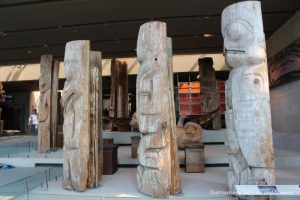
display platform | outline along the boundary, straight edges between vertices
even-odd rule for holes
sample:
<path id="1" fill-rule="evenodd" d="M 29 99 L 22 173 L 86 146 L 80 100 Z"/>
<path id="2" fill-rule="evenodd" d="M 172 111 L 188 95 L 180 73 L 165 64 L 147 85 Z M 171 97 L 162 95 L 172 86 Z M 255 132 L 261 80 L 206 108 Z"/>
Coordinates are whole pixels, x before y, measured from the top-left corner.
<path id="1" fill-rule="evenodd" d="M 50 165 L 63 165 L 63 153 L 62 149 L 57 151 L 48 153 L 39 153 L 33 152 L 27 153 L 19 153 L 10 157 L 0 157 L 0 163 L 4 163 L 19 167 L 30 167 Z M 227 148 L 223 145 L 205 145 L 205 161 L 206 167 L 217 166 L 223 166 L 228 164 L 227 153 Z M 279 149 L 275 149 L 275 163 L 276 167 L 290 167 L 294 168 L 300 167 L 300 159 L 299 152 L 287 150 Z M 138 165 L 138 160 L 131 158 L 131 146 L 120 146 L 118 149 L 118 164 L 122 166 L 127 166 Z M 184 164 L 184 151 L 180 149 L 179 153 L 180 159 L 180 164 Z"/>
<path id="2" fill-rule="evenodd" d="M 30 167 L 50 165 L 62 165 L 63 161 L 63 153 L 62 149 L 61 149 L 47 153 L 39 153 L 33 148 L 29 151 L 26 150 L 29 148 L 25 147 L 26 151 L 15 152 L 15 151 L 11 154 L 4 154 L 0 156 L 0 163 L 4 163 L 12 165 L 19 167 Z M 203 136 L 201 142 L 205 143 L 205 161 L 206 167 L 217 166 L 223 166 L 228 164 L 227 152 L 227 148 L 224 144 L 224 134 L 227 129 L 222 129 L 220 130 L 203 130 Z M 139 135 L 139 132 L 109 132 L 105 131 L 103 138 L 113 138 L 115 143 L 120 145 L 118 149 L 118 164 L 121 166 L 130 166 L 138 164 L 138 159 L 131 159 L 131 147 L 129 146 L 131 142 L 131 136 L 135 136 Z M 275 148 L 275 161 L 276 167 L 300 167 L 300 153 L 296 151 Z M 180 163 L 184 165 L 184 151 L 180 149 L 179 153 L 180 159 Z M 37 138 L 31 137 L 31 142 Z M 25 137 L 26 141 L 27 141 L 29 137 Z"/>
<path id="3" fill-rule="evenodd" d="M 138 136 L 141 134 L 138 132 L 119 132 L 113 131 L 115 132 L 110 131 L 106 131 L 104 130 L 103 134 L 103 138 L 105 139 L 109 138 L 113 138 L 115 144 L 131 144 L 131 137 L 134 136 Z M 214 130 L 207 130 L 203 129 L 201 140 L 202 143 L 224 143 L 225 139 L 225 135 L 226 129 Z"/>
<path id="4" fill-rule="evenodd" d="M 47 165 L 58 165 L 56 164 L 63 165 L 63 150 L 61 149 L 54 152 L 44 153 L 38 153 L 34 151 L 29 153 L 27 152 L 15 154 L 10 157 L 0 157 L 0 163 L 4 163 L 19 167 L 31 167 Z M 226 153 L 226 147 L 223 145 L 206 145 L 205 150 L 205 164 L 228 164 Z M 138 160 L 131 158 L 131 146 L 119 146 L 118 151 L 118 165 L 125 166 L 138 165 Z M 180 164 L 184 164 L 184 151 L 180 149 L 179 153 L 180 159 Z"/>
<path id="5" fill-rule="evenodd" d="M 58 200 L 63 199 L 118 199 L 122 198 L 127 199 L 147 199 L 148 197 L 138 192 L 136 180 L 136 168 L 119 168 L 118 172 L 113 175 L 104 175 L 102 180 L 100 186 L 94 189 L 89 189 L 85 192 L 77 192 L 63 189 L 61 179 L 55 180 L 48 183 L 48 190 L 38 187 L 29 192 L 29 199 L 54 199 Z M 227 199 L 234 199 L 228 193 L 226 183 L 226 175 L 227 167 L 211 167 L 206 169 L 206 173 L 185 173 L 181 168 L 182 194 L 170 198 L 172 199 Z M 300 177 L 297 175 L 300 173 L 300 169 L 278 168 L 276 171 L 276 184 L 280 185 L 282 184 L 297 185 L 300 181 Z M 285 197 L 281 199 L 297 199 L 297 197 L 291 197 L 289 198 Z M 17 198 L 21 200 L 25 198 L 25 195 Z"/>

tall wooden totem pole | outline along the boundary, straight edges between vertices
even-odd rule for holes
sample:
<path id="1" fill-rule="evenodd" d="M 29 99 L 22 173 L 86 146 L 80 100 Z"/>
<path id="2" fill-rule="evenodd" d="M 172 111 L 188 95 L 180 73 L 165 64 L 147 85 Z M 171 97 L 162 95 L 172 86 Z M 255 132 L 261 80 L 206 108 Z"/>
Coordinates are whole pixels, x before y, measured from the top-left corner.
<path id="1" fill-rule="evenodd" d="M 5 102 L 5 95 L 4 97 L 5 91 L 3 90 L 3 86 L 1 81 L 0 84 L 0 102 Z M 2 136 L 3 132 L 4 124 L 4 120 L 1 120 L 1 117 L 2 109 L 0 106 L 0 136 Z"/>
<path id="2" fill-rule="evenodd" d="M 63 91 L 62 102 L 64 109 L 64 124 L 63 128 L 64 136 L 64 152 L 63 175 L 63 187 L 67 189 L 72 189 L 78 191 L 85 191 L 87 187 L 92 188 L 97 187 L 102 175 L 102 100 L 101 65 L 101 52 L 90 51 L 90 42 L 83 40 L 67 42 L 65 52 L 64 68 L 66 79 Z"/>
<path id="3" fill-rule="evenodd" d="M 220 99 L 219 97 L 220 95 L 218 87 L 219 87 L 218 82 L 216 79 L 215 75 L 215 71 L 213 67 L 213 59 L 210 57 L 206 57 L 198 59 L 199 71 L 199 76 L 201 91 L 200 90 L 201 100 L 201 106 L 203 114 L 206 114 L 215 111 L 220 105 Z M 216 113 L 212 119 L 212 123 L 213 129 L 221 129 L 221 118 L 220 107 L 219 109 Z"/>
<path id="4" fill-rule="evenodd" d="M 177 146 L 175 128 L 176 124 L 175 117 L 173 90 L 172 45 L 171 39 L 166 36 L 166 24 L 162 22 L 150 22 L 142 25 L 139 31 L 137 46 L 137 56 L 141 66 L 137 78 L 136 92 L 137 96 L 137 116 L 139 124 L 139 129 L 141 133 L 141 138 L 138 150 L 138 158 L 140 163 L 137 176 L 138 190 L 145 194 L 154 197 L 166 198 L 171 194 L 181 193 L 181 184 L 179 170 L 179 160 L 177 152 Z"/>
<path id="5" fill-rule="evenodd" d="M 234 191 L 235 185 L 262 185 L 275 183 L 275 172 L 274 168 L 272 132 L 271 121 L 269 87 L 265 42 L 260 1 L 243 1 L 229 6 L 225 8 L 222 14 L 222 34 L 224 38 L 224 53 L 227 63 L 231 69 L 228 81 L 226 83 L 226 123 L 227 129 L 226 142 L 229 147 L 229 170 L 227 176 L 229 189 Z"/>
<path id="6" fill-rule="evenodd" d="M 40 94 L 38 110 L 39 111 L 38 118 L 39 123 L 38 124 L 38 152 L 48 152 L 51 148 L 55 148 L 56 146 L 57 125 L 58 111 L 57 107 L 58 105 L 58 87 L 59 65 L 59 61 L 53 59 L 53 55 L 41 55 L 40 70 L 40 74 L 39 84 Z"/>
<path id="7" fill-rule="evenodd" d="M 109 116 L 112 120 L 114 123 L 111 124 L 112 127 L 111 127 L 113 131 L 117 130 L 118 131 L 124 131 L 122 130 L 128 131 L 129 129 L 129 124 L 123 123 L 127 121 L 121 118 L 128 118 L 128 73 L 127 64 L 124 60 L 123 62 L 119 60 L 113 59 L 112 58 L 111 65 L 111 88 L 110 101 Z"/>

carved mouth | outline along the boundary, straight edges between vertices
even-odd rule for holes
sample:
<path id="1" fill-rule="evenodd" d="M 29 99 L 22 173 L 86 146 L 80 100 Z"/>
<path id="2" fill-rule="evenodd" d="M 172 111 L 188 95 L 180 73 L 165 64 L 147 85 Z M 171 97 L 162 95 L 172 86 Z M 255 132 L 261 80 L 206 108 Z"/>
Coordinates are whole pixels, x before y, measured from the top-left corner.
<path id="1" fill-rule="evenodd" d="M 225 47 L 225 51 L 226 53 L 235 54 L 244 54 L 247 52 L 243 50 L 231 49 L 226 49 Z"/>

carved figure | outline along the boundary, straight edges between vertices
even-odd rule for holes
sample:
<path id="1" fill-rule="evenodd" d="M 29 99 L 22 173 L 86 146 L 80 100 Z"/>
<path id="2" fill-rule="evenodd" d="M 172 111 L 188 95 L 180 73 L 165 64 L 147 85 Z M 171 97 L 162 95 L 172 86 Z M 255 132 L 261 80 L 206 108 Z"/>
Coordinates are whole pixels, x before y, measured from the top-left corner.
<path id="1" fill-rule="evenodd" d="M 58 81 L 59 61 L 53 61 L 52 55 L 43 55 L 41 58 L 40 73 L 41 75 L 39 80 L 39 84 L 40 96 L 38 122 L 39 120 L 38 127 L 38 152 L 48 152 L 51 147 L 56 147 L 57 122 L 57 109 L 58 87 Z"/>
<path id="2" fill-rule="evenodd" d="M 136 112 L 134 112 L 131 119 L 129 123 L 132 128 L 134 131 L 138 131 L 139 130 L 139 126 L 137 117 L 136 116 Z"/>
<path id="3" fill-rule="evenodd" d="M 242 184 L 246 185 L 248 184 L 255 185 L 274 184 L 275 180 L 271 121 L 268 73 L 266 60 L 265 43 L 261 10 L 261 6 L 259 1 L 243 1 L 229 6 L 225 8 L 222 14 L 222 34 L 224 38 L 224 53 L 227 63 L 231 69 L 228 81 L 226 83 L 226 124 L 227 128 L 226 143 L 229 147 L 229 170 L 227 175 L 229 190 L 235 190 L 234 185 Z"/>
<path id="4" fill-rule="evenodd" d="M 185 115 L 181 116 L 177 124 L 176 130 L 177 140 L 178 147 L 183 148 L 187 146 L 188 145 L 195 143 L 199 143 L 201 139 L 202 133 L 202 128 L 199 124 L 192 122 L 188 122 L 184 124 L 183 123 L 183 122 L 186 117 Z"/>
<path id="5" fill-rule="evenodd" d="M 79 191 L 85 191 L 87 187 L 96 187 L 101 178 L 102 160 L 101 146 L 97 146 L 101 143 L 101 126 L 100 122 L 101 116 L 99 110 L 102 100 L 99 92 L 101 89 L 100 75 L 101 69 L 101 56 L 100 52 L 90 52 L 90 45 L 89 41 L 80 40 L 66 43 L 64 66 L 66 79 L 63 91 L 62 100 L 64 111 L 64 124 L 63 128 L 64 134 L 64 153 L 63 176 L 63 184 L 64 188 Z"/>
<path id="6" fill-rule="evenodd" d="M 170 84 L 172 80 L 171 55 L 171 40 L 166 37 L 166 24 L 161 22 L 149 22 L 141 26 L 139 32 L 137 46 L 137 55 L 138 59 L 141 64 L 137 79 L 137 117 L 139 124 L 139 129 L 141 133 L 141 138 L 138 150 L 138 158 L 140 163 L 137 176 L 138 190 L 145 194 L 154 197 L 167 197 L 171 194 L 175 194 L 181 192 L 180 178 L 179 173 L 179 162 L 177 152 L 177 147 L 175 129 L 175 120 L 173 92 L 173 84 Z"/>
<path id="7" fill-rule="evenodd" d="M 202 134 L 202 128 L 199 124 L 192 122 L 188 122 L 184 124 L 184 119 L 188 116 L 182 115 L 179 120 L 177 124 L 176 131 L 177 141 L 178 147 L 183 148 L 187 145 L 200 142 Z M 138 121 L 136 117 L 136 112 L 135 112 L 132 117 L 131 121 L 130 122 L 131 127 L 135 130 L 138 130 L 139 128 Z"/>

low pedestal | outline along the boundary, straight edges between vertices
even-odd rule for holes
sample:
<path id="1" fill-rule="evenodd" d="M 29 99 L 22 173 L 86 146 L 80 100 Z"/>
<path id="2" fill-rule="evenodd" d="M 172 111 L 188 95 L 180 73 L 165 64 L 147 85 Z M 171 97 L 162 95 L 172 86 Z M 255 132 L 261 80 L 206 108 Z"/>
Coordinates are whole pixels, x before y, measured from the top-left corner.
<path id="1" fill-rule="evenodd" d="M 114 144 L 105 144 L 103 147 L 103 174 L 106 175 L 111 175 L 115 173 L 118 169 L 118 145 Z"/>
<path id="2" fill-rule="evenodd" d="M 137 158 L 137 151 L 140 140 L 140 136 L 132 136 L 131 139 L 131 157 L 133 158 Z"/>
<path id="3" fill-rule="evenodd" d="M 185 149 L 185 171 L 191 173 L 204 173 L 205 171 L 204 149 L 204 145 L 200 143 L 196 144 L 187 145 Z"/>
<path id="4" fill-rule="evenodd" d="M 114 139 L 112 138 L 105 138 L 107 139 L 103 139 L 103 146 L 112 145 L 114 144 Z"/>

